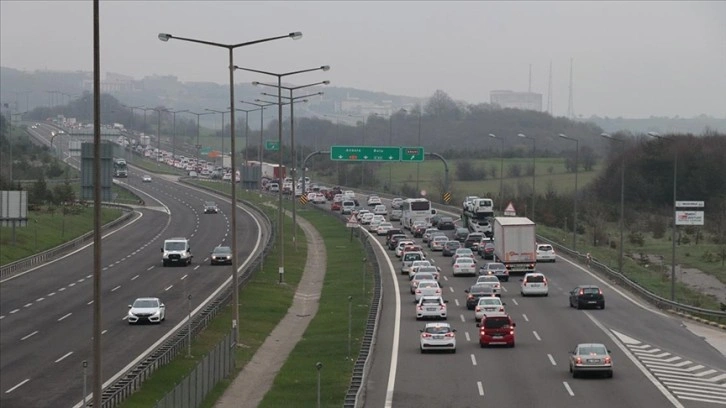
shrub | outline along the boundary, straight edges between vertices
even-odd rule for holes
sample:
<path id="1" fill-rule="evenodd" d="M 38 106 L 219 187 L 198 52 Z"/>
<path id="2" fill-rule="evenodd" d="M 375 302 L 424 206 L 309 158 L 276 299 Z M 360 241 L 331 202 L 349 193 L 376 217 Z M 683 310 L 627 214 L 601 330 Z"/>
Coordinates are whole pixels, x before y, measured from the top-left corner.
<path id="1" fill-rule="evenodd" d="M 643 234 L 639 231 L 630 232 L 628 236 L 628 240 L 631 244 L 639 246 L 643 246 L 645 242 L 644 243 L 644 239 Z"/>

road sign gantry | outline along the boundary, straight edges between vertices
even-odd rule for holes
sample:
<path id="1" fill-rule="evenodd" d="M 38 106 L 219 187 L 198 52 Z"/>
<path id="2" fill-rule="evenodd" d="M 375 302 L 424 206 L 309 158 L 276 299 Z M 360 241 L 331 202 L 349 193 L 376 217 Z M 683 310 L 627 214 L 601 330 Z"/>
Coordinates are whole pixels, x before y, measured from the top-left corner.
<path id="1" fill-rule="evenodd" d="M 424 161 L 424 152 L 423 147 L 404 147 L 382 146 L 331 146 L 330 155 L 330 159 L 336 161 L 377 161 L 381 162 L 402 161 Z"/>

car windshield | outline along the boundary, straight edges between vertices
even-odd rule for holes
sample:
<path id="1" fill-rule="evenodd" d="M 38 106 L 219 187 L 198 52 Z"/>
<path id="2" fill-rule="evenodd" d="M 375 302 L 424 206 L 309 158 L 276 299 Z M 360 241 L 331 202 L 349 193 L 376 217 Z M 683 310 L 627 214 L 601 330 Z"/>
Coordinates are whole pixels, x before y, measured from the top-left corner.
<path id="1" fill-rule="evenodd" d="M 447 241 L 446 244 L 447 248 L 453 249 L 457 249 L 460 248 L 461 244 L 459 241 Z"/>
<path id="2" fill-rule="evenodd" d="M 603 355 L 607 354 L 607 350 L 604 346 L 600 345 L 589 345 L 587 346 L 581 346 L 580 345 L 578 354 L 581 355 Z"/>
<path id="3" fill-rule="evenodd" d="M 434 236 L 434 241 L 444 242 L 449 240 L 448 239 L 446 236 L 445 236 L 436 236 L 435 238 Z"/>
<path id="4" fill-rule="evenodd" d="M 498 283 L 499 281 L 500 280 L 496 277 L 492 276 L 482 276 L 477 280 L 481 283 L 490 283 L 488 282 Z"/>
<path id="5" fill-rule="evenodd" d="M 213 253 L 217 255 L 224 254 L 224 255 L 229 254 L 231 253 L 231 249 L 228 247 L 216 247 L 213 252 Z"/>
<path id="6" fill-rule="evenodd" d="M 486 318 L 484 322 L 484 326 L 485 328 L 494 329 L 498 329 L 509 325 L 509 319 L 506 317 L 489 317 L 491 318 Z"/>
<path id="7" fill-rule="evenodd" d="M 462 256 L 471 255 L 473 252 L 468 248 L 459 248 L 461 249 L 457 249 L 456 254 Z"/>
<path id="8" fill-rule="evenodd" d="M 494 297 L 485 298 L 487 297 L 483 298 L 480 298 L 479 303 L 479 305 L 501 305 L 501 299 Z"/>
<path id="9" fill-rule="evenodd" d="M 421 255 L 418 253 L 408 253 L 404 255 L 404 261 L 410 262 L 414 261 L 421 260 Z"/>
<path id="10" fill-rule="evenodd" d="M 487 269 L 492 270 L 504 270 L 507 268 L 503 265 L 505 264 L 497 263 L 491 263 L 487 265 Z"/>
<path id="11" fill-rule="evenodd" d="M 439 272 L 435 266 L 425 265 L 427 266 L 422 266 L 418 268 L 419 273 L 420 272 L 435 273 Z"/>
<path id="12" fill-rule="evenodd" d="M 134 308 L 151 308 L 158 307 L 158 301 L 153 299 L 145 299 L 141 300 L 136 300 L 133 305 Z"/>
<path id="13" fill-rule="evenodd" d="M 184 250 L 185 248 L 185 243 L 180 241 L 176 241 L 178 242 L 169 242 L 165 243 L 165 249 L 168 251 L 175 251 Z"/>
<path id="14" fill-rule="evenodd" d="M 432 334 L 446 334 L 450 332 L 452 332 L 451 331 L 450 327 L 446 326 L 427 326 L 424 331 L 427 333 Z"/>

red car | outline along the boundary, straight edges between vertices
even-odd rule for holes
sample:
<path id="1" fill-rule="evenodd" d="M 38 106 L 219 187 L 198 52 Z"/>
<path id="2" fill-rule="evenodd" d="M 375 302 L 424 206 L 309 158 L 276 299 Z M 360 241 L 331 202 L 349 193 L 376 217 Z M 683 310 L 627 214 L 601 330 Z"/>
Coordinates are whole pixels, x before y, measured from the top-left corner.
<path id="1" fill-rule="evenodd" d="M 340 211 L 341 209 L 340 202 L 335 202 L 335 201 L 331 203 L 331 208 L 330 206 L 331 211 Z"/>
<path id="2" fill-rule="evenodd" d="M 502 313 L 483 315 L 480 323 L 476 323 L 479 328 L 480 343 L 480 347 L 484 348 L 490 345 L 504 345 L 511 347 L 515 347 L 515 329 L 516 323 L 513 322 L 508 314 Z"/>

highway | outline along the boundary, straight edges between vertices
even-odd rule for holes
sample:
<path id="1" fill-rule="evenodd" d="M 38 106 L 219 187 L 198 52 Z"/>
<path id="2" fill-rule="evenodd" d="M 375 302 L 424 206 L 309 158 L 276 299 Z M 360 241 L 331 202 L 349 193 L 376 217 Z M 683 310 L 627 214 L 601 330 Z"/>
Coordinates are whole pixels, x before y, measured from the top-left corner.
<path id="1" fill-rule="evenodd" d="M 518 407 L 677 407 L 700 408 L 726 405 L 726 358 L 701 338 L 692 333 L 676 318 L 653 309 L 622 290 L 595 276 L 581 266 L 559 256 L 556 263 L 538 264 L 537 269 L 548 277 L 550 287 L 548 297 L 522 297 L 519 292 L 519 275 L 503 284 L 503 300 L 516 325 L 516 348 L 479 348 L 474 312 L 466 309 L 464 290 L 474 283 L 474 277 L 452 277 L 451 258 L 427 251 L 442 271 L 444 299 L 448 300 L 448 321 L 457 331 L 457 354 L 419 353 L 419 331 L 426 323 L 415 319 L 414 301 L 407 276 L 400 274 L 400 263 L 392 252 L 382 246 L 376 251 L 382 255 L 383 299 L 378 335 L 366 388 L 365 407 L 470 407 L 493 406 Z M 614 378 L 572 378 L 568 370 L 569 352 L 579 342 L 602 342 L 613 352 Z M 578 284 L 596 284 L 602 288 L 606 297 L 606 308 L 602 310 L 578 310 L 569 307 L 567 293 Z M 366 197 L 358 199 L 364 206 Z"/>
<path id="2" fill-rule="evenodd" d="M 140 176 L 147 173 L 131 168 L 130 177 L 126 180 L 145 200 L 147 207 L 136 208 L 133 220 L 126 225 L 104 235 L 102 253 L 103 381 L 107 381 L 187 317 L 187 292 L 191 295 L 191 308 L 196 308 L 231 276 L 230 266 L 210 266 L 208 257 L 214 247 L 223 244 L 230 245 L 230 203 L 225 199 L 175 182 L 175 177 L 154 175 L 152 183 L 141 183 Z M 88 360 L 88 393 L 92 383 L 92 338 L 93 258 L 91 245 L 0 284 L 0 403 L 1 407 L 71 407 L 83 397 L 82 361 Z M 142 295 L 159 297 L 166 304 L 167 318 L 162 324 L 130 326 L 125 320 L 129 304 Z M 256 245 L 268 232 L 248 211 L 240 209 L 238 213 L 238 257 L 240 266 L 253 252 L 262 249 Z M 188 267 L 162 267 L 160 250 L 164 239 L 181 235 L 190 239 L 194 262 Z M 202 214 L 203 201 L 217 201 L 221 212 L 217 214 Z"/>

